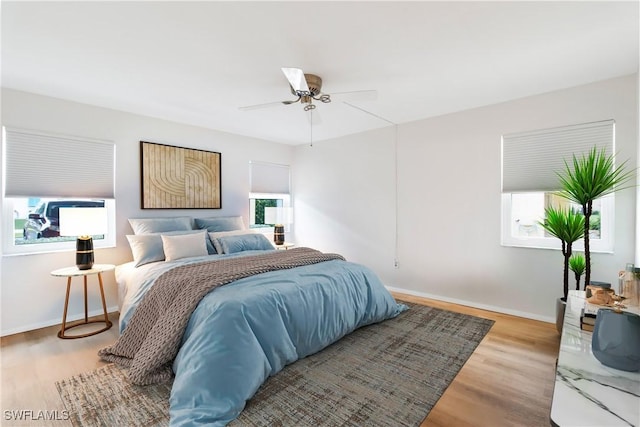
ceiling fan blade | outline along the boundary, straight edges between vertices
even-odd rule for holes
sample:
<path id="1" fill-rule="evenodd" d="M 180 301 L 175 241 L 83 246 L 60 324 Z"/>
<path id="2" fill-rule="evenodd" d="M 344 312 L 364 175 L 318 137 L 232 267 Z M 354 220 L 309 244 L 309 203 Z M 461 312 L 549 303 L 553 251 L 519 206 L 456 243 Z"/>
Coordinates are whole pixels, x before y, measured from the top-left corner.
<path id="1" fill-rule="evenodd" d="M 332 101 L 372 101 L 377 99 L 377 90 L 360 90 L 356 91 L 341 92 L 331 93 L 330 96 Z"/>
<path id="2" fill-rule="evenodd" d="M 283 105 L 288 105 L 296 102 L 299 100 L 285 100 L 287 101 L 282 101 L 266 103 L 247 106 L 239 107 L 240 112 L 241 111 L 249 111 L 253 110 L 273 107 Z"/>
<path id="3" fill-rule="evenodd" d="M 281 68 L 284 74 L 289 82 L 295 93 L 299 96 L 309 95 L 310 93 L 304 74 L 303 70 L 296 68 Z"/>

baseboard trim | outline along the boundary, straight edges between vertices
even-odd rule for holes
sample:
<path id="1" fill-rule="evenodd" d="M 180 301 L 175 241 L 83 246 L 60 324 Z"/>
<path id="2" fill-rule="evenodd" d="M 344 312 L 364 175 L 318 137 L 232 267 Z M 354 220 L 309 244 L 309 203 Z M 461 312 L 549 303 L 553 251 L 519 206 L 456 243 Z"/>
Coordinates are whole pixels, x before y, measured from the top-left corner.
<path id="1" fill-rule="evenodd" d="M 6 330 L 3 329 L 0 336 L 2 337 L 15 334 L 34 330 L 56 325 L 61 325 L 61 317 L 54 320 L 49 320 L 27 325 L 22 326 Z M 67 315 L 67 322 L 70 322 L 83 319 L 85 314 L 81 313 L 76 315 Z M 100 309 L 99 309 L 88 312 L 88 316 L 90 317 L 103 315 L 103 311 Z M 111 307 L 107 307 L 107 312 L 110 313 L 118 312 L 119 310 L 118 306 L 113 306 Z"/>
<path id="2" fill-rule="evenodd" d="M 480 304 L 475 302 L 454 298 L 447 297 L 411 290 L 390 286 L 385 287 L 390 291 L 421 297 L 471 307 L 514 316 L 551 323 L 555 324 L 555 318 L 535 314 L 516 310 L 508 309 L 501 307 L 484 304 Z"/>
<path id="3" fill-rule="evenodd" d="M 507 309 L 502 307 L 478 303 L 471 301 L 448 297 L 391 286 L 385 286 L 390 291 L 397 292 L 419 297 L 427 298 L 450 303 L 501 313 L 555 324 L 555 318 L 543 316 L 517 310 Z M 0 336 L 6 336 L 56 325 L 60 325 L 60 318 L 59 318 L 5 330 L 3 329 Z M 83 318 L 83 314 L 72 315 L 67 319 L 69 322 L 79 320 Z M 89 317 L 101 315 L 103 311 L 98 309 L 89 312 Z M 107 307 L 108 313 L 113 313 L 119 311 L 118 306 Z"/>

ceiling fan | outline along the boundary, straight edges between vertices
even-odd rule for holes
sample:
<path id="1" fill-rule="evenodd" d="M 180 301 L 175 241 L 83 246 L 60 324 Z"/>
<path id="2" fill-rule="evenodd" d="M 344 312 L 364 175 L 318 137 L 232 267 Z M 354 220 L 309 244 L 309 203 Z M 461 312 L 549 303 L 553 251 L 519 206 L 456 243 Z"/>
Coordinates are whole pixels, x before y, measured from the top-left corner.
<path id="1" fill-rule="evenodd" d="M 289 83 L 290 89 L 292 94 L 298 98 L 294 99 L 240 107 L 239 110 L 246 111 L 282 105 L 290 105 L 300 102 L 303 106 L 304 111 L 311 111 L 317 107 L 312 101 L 318 101 L 324 103 L 328 103 L 332 102 L 332 96 L 352 100 L 362 100 L 375 99 L 377 92 L 376 90 L 365 90 L 342 92 L 327 94 L 322 92 L 322 80 L 318 75 L 312 74 L 305 74 L 300 68 L 281 68 Z"/>

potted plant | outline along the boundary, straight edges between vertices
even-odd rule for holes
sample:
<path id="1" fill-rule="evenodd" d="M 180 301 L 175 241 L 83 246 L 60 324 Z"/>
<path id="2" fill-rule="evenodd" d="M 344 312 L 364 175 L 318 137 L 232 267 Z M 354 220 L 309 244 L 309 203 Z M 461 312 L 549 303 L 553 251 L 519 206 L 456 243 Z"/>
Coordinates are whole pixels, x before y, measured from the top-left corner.
<path id="1" fill-rule="evenodd" d="M 620 189 L 634 177 L 633 171 L 624 172 L 627 160 L 616 168 L 613 155 L 607 155 L 604 148 L 599 152 L 595 146 L 586 154 L 579 158 L 574 155 L 571 167 L 565 160 L 565 171 L 558 174 L 562 189 L 558 195 L 581 206 L 584 217 L 584 231 L 585 287 L 591 283 L 591 260 L 589 231 L 593 212 L 593 201 L 604 196 L 611 194 Z"/>
<path id="2" fill-rule="evenodd" d="M 545 217 L 544 221 L 538 222 L 548 233 L 560 239 L 562 252 L 564 258 L 563 279 L 563 297 L 559 298 L 556 303 L 556 327 L 559 333 L 562 331 L 562 327 L 569 287 L 569 269 L 573 243 L 583 237 L 585 217 L 571 209 L 556 208 L 551 206 L 545 209 Z"/>
<path id="3" fill-rule="evenodd" d="M 586 263 L 585 258 L 583 254 L 573 254 L 569 260 L 569 267 L 574 274 L 576 282 L 576 290 L 580 290 L 580 279 L 586 268 Z"/>

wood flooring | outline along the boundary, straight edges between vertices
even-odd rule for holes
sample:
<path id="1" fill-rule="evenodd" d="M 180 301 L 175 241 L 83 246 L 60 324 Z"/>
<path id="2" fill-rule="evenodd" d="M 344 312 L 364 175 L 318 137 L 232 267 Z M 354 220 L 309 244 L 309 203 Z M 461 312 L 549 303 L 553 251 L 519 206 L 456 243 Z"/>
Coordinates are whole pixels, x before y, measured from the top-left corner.
<path id="1" fill-rule="evenodd" d="M 555 365 L 559 344 L 559 336 L 552 324 L 396 293 L 395 298 L 495 320 L 495 324 L 420 427 L 451 427 L 548 426 L 551 401 L 555 376 Z M 64 408 L 55 387 L 55 381 L 92 370 L 103 365 L 96 354 L 99 349 L 109 345 L 117 339 L 117 313 L 110 316 L 114 326 L 109 331 L 90 337 L 74 340 L 57 339 L 58 326 L 2 337 L 0 342 L 1 364 L 1 414 L 0 425 L 12 427 L 27 426 L 71 426 L 70 422 L 64 419 Z M 11 419 L 14 413 L 21 410 L 32 411 L 32 419 L 46 411 L 53 420 L 42 419 L 21 421 Z M 82 328 L 74 328 L 73 333 L 80 333 Z"/>
<path id="2" fill-rule="evenodd" d="M 555 365 L 561 339 L 553 324 L 427 299 L 398 294 L 394 294 L 395 298 L 494 320 L 495 324 L 463 367 L 455 379 L 423 422 L 420 427 L 461 427 L 522 426 L 541 427 L 550 425 L 550 408 L 555 378 Z"/>

